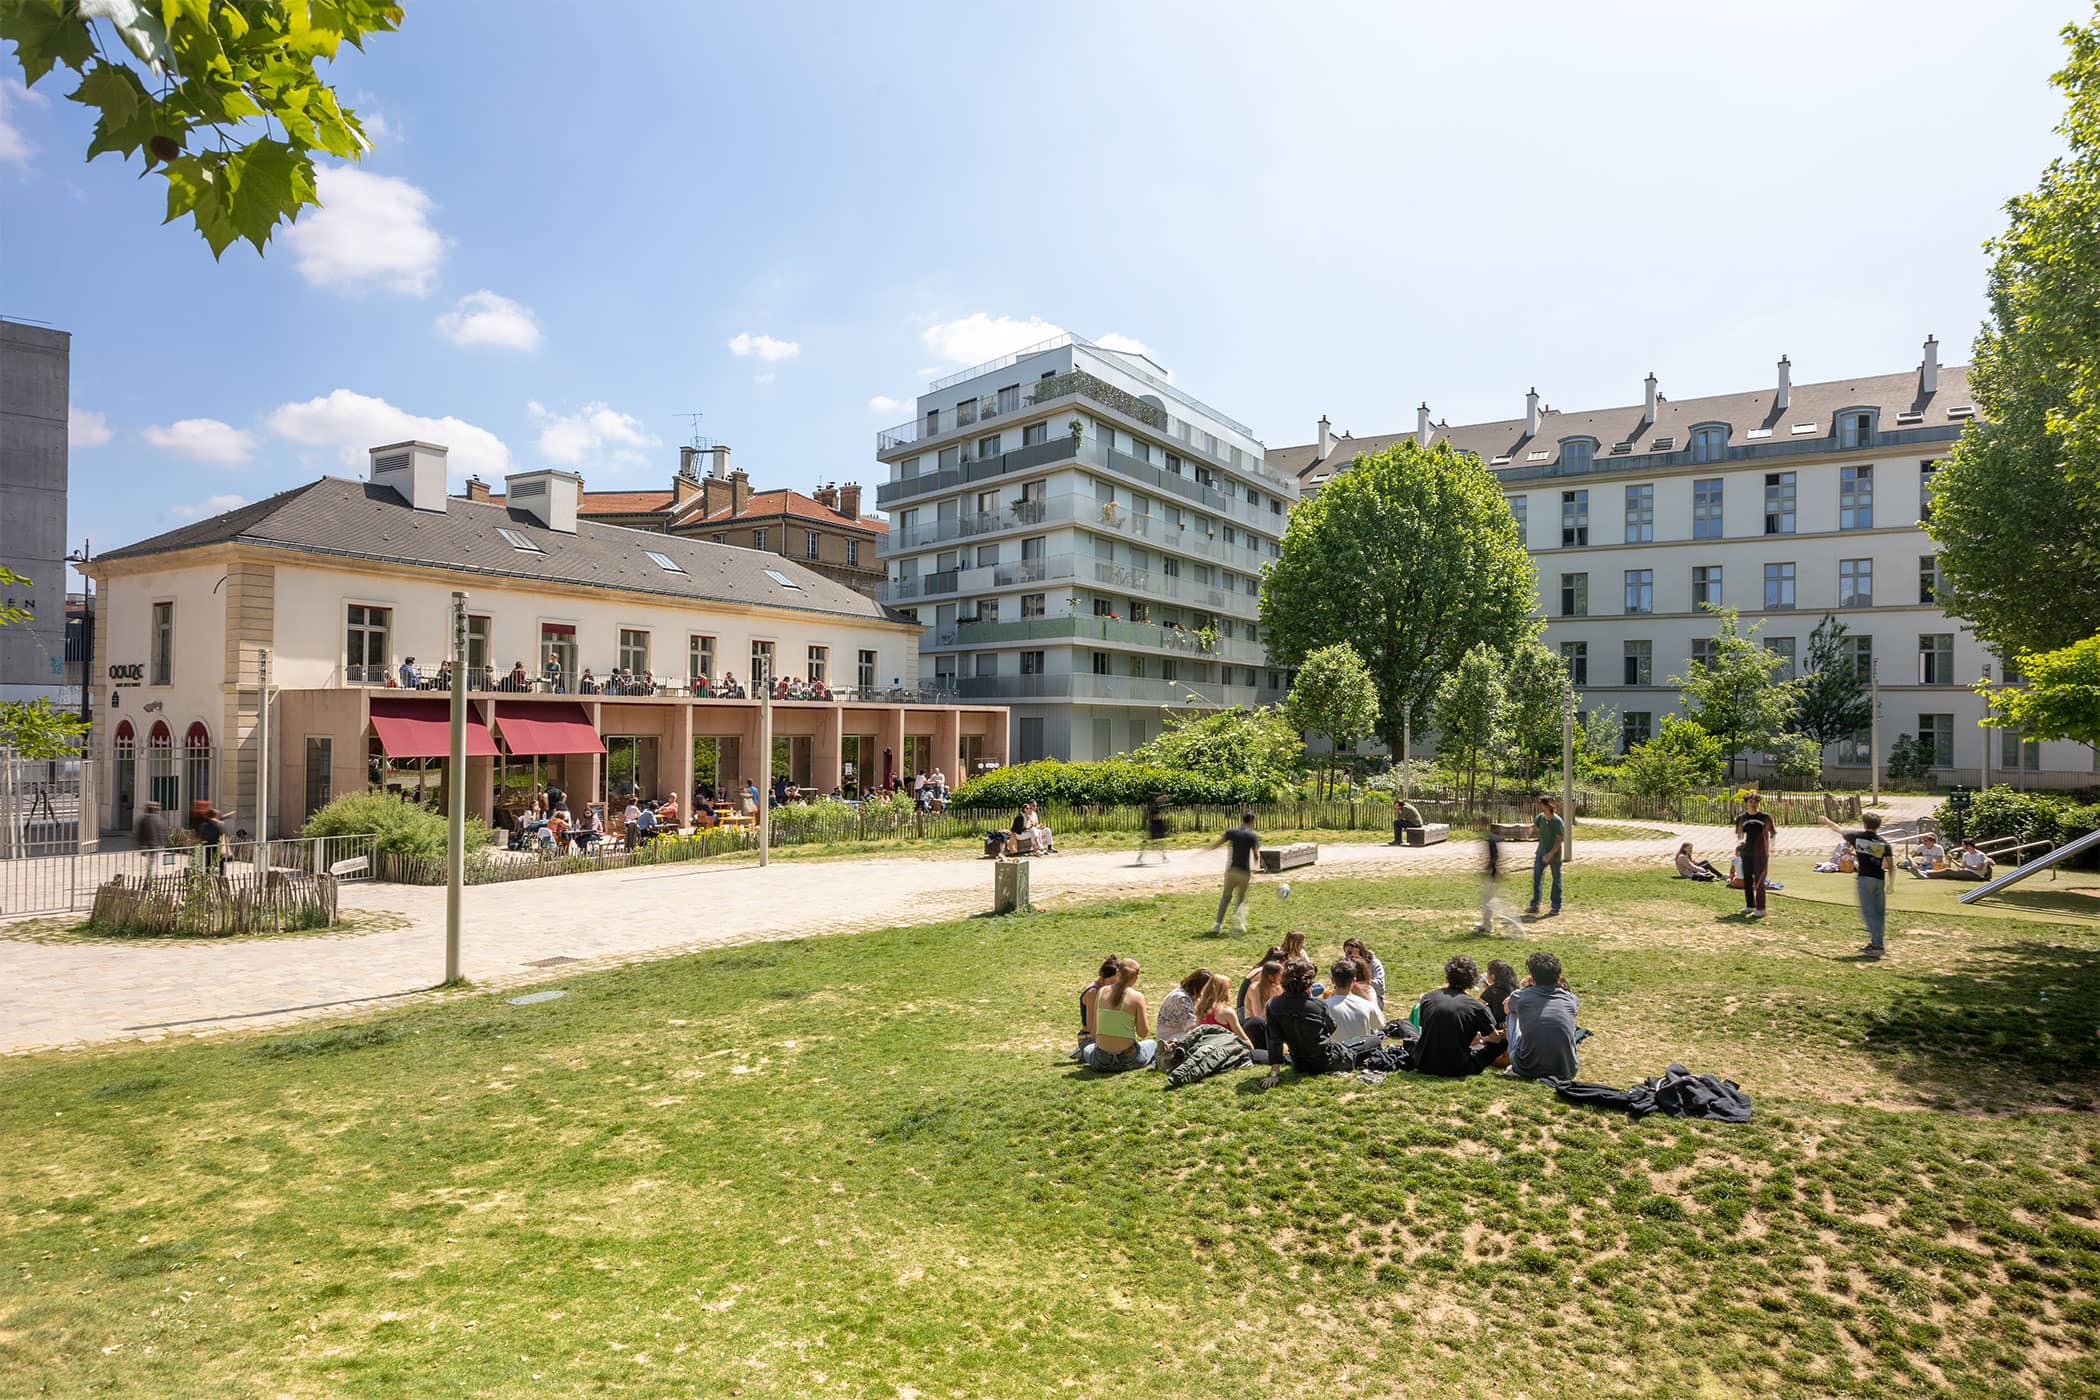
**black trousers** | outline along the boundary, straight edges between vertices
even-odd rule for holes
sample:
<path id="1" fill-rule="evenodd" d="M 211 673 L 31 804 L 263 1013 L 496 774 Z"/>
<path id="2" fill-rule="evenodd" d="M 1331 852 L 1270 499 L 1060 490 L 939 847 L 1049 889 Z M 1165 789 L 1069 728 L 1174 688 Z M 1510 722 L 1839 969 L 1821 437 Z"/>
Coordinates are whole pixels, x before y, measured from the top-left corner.
<path id="1" fill-rule="evenodd" d="M 1752 852 L 1746 850 L 1744 857 L 1744 892 L 1746 910 L 1764 911 L 1766 907 L 1765 881 L 1769 865 L 1769 854 L 1763 851 Z"/>

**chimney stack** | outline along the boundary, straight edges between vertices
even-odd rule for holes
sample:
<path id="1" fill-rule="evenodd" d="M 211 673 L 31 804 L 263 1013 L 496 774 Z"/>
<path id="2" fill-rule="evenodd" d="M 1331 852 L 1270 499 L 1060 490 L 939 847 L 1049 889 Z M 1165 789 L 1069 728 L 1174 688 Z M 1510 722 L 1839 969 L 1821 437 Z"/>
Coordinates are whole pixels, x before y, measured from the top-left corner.
<path id="1" fill-rule="evenodd" d="M 405 503 L 418 510 L 442 513 L 446 508 L 447 482 L 447 447 L 417 441 L 408 441 L 369 449 L 371 484 L 391 488 Z"/>
<path id="2" fill-rule="evenodd" d="M 577 519 L 583 482 L 578 474 L 554 469 L 541 469 L 507 475 L 505 479 L 507 504 L 512 511 L 526 515 L 544 528 L 560 533 L 574 535 L 577 531 Z"/>
<path id="3" fill-rule="evenodd" d="M 861 517 L 862 488 L 858 482 L 850 482 L 839 488 L 839 512 L 858 523 Z"/>
<path id="4" fill-rule="evenodd" d="M 1534 385 L 1526 394 L 1526 438 L 1537 435 L 1540 423 L 1540 397 Z"/>
<path id="5" fill-rule="evenodd" d="M 1645 380 L 1645 407 L 1642 422 L 1652 426 L 1657 420 L 1658 396 L 1658 378 L 1652 370 Z"/>
<path id="6" fill-rule="evenodd" d="M 487 484 L 477 476 L 471 476 L 466 483 L 465 498 L 470 501 L 486 503 L 491 501 L 492 495 Z"/>
<path id="7" fill-rule="evenodd" d="M 1317 451 L 1316 460 L 1324 460 L 1332 450 L 1333 440 L 1329 419 L 1323 414 L 1318 421 Z"/>
<path id="8" fill-rule="evenodd" d="M 1418 445 L 1425 448 L 1429 446 L 1433 433 L 1429 407 L 1425 400 L 1418 408 L 1416 438 Z"/>
<path id="9" fill-rule="evenodd" d="M 686 445 L 680 447 L 678 475 L 688 479 L 694 479 L 697 475 L 697 461 L 701 450 L 696 446 Z"/>
<path id="10" fill-rule="evenodd" d="M 708 475 L 718 478 L 727 478 L 730 473 L 730 448 L 726 445 L 715 445 L 704 450 L 710 461 Z"/>
<path id="11" fill-rule="evenodd" d="M 1938 375 L 1938 347 L 1936 337 L 1929 334 L 1924 343 L 1923 358 L 1920 368 L 1920 397 L 1928 397 L 1936 392 Z"/>
<path id="12" fill-rule="evenodd" d="M 1783 354 L 1777 364 L 1777 388 L 1774 405 L 1775 411 L 1784 410 L 1789 406 L 1790 394 L 1790 378 L 1791 370 L 1789 358 Z"/>
<path id="13" fill-rule="evenodd" d="M 728 478 L 731 494 L 732 514 L 742 514 L 748 505 L 752 496 L 748 474 L 741 469 L 735 469 L 729 473 Z"/>
<path id="14" fill-rule="evenodd" d="M 834 511 L 838 510 L 838 491 L 836 485 L 828 483 L 815 489 L 811 497 L 821 506 Z"/>

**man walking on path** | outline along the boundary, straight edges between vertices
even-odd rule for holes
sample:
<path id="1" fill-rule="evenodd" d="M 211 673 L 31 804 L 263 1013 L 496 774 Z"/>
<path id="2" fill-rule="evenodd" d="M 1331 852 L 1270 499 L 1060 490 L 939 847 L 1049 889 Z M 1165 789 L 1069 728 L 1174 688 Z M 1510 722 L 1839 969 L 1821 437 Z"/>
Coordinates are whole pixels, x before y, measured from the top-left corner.
<path id="1" fill-rule="evenodd" d="M 1534 858 L 1533 891 L 1530 904 L 1525 911 L 1526 916 L 1540 915 L 1541 888 L 1545 874 L 1550 864 L 1551 874 L 1550 897 L 1550 916 L 1560 915 L 1562 905 L 1562 865 L 1566 830 L 1564 821 L 1557 813 L 1557 801 L 1549 795 L 1538 798 L 1538 809 L 1535 821 L 1536 846 Z"/>
<path id="2" fill-rule="evenodd" d="M 1889 866 L 1893 852 L 1889 843 L 1879 835 L 1880 813 L 1868 812 L 1861 817 L 1862 830 L 1846 831 L 1826 816 L 1819 819 L 1824 826 L 1839 835 L 1853 850 L 1855 862 L 1855 883 L 1861 920 L 1870 940 L 1860 951 L 1863 956 L 1876 959 L 1883 955 Z"/>
<path id="3" fill-rule="evenodd" d="M 1754 790 L 1744 795 L 1745 812 L 1736 819 L 1734 828 L 1741 841 L 1746 917 L 1760 919 L 1766 916 L 1766 884 L 1773 838 L 1776 833 L 1776 824 L 1770 816 L 1761 812 L 1761 795 Z"/>
<path id="4" fill-rule="evenodd" d="M 1506 923 L 1513 933 L 1522 934 L 1524 926 L 1499 894 L 1502 839 L 1492 818 L 1483 820 L 1481 825 L 1485 854 L 1481 900 L 1481 920 L 1474 931 L 1485 934 L 1495 933 L 1498 923 Z"/>
<path id="5" fill-rule="evenodd" d="M 1165 794 L 1155 792 L 1147 800 L 1144 806 L 1145 830 L 1140 842 L 1136 864 L 1142 865 L 1148 850 L 1156 845 L 1159 849 L 1162 864 L 1167 863 L 1165 843 L 1168 832 L 1166 819 L 1164 814 L 1167 803 Z"/>
<path id="6" fill-rule="evenodd" d="M 1230 845 L 1230 851 L 1220 900 L 1212 935 L 1222 934 L 1228 908 L 1236 911 L 1236 932 L 1247 933 L 1246 898 L 1251 878 L 1253 858 L 1261 843 L 1254 826 L 1255 812 L 1244 811 L 1241 826 L 1228 829 L 1209 849 L 1215 850 L 1220 845 Z"/>

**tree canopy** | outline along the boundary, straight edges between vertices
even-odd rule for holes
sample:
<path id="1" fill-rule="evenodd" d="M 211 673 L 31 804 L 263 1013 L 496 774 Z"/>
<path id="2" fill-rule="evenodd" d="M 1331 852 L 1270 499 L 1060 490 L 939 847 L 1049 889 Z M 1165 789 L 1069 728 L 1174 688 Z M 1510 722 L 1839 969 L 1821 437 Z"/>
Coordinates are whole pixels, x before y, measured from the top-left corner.
<path id="1" fill-rule="evenodd" d="M 7 0 L 0 4 L 0 37 L 12 42 L 26 81 L 32 88 L 61 64 L 80 78 L 68 98 L 98 112 L 87 159 L 108 153 L 141 159 L 144 174 L 159 172 L 167 182 L 167 223 L 188 216 L 217 257 L 236 239 L 248 240 L 260 252 L 276 228 L 317 202 L 315 153 L 356 160 L 369 144 L 355 115 L 316 71 L 346 44 L 361 48 L 366 35 L 397 29 L 404 7 L 386 0 L 122 0 L 91 5 L 75 0 Z"/>
<path id="2" fill-rule="evenodd" d="M 1404 719 L 1422 721 L 1441 680 L 1478 643 L 1505 651 L 1534 634 L 1535 576 L 1504 495 L 1485 465 L 1443 442 L 1424 450 L 1410 439 L 1382 452 L 1360 456 L 1291 514 L 1278 558 L 1266 571 L 1260 602 L 1261 625 L 1273 662 L 1295 668 L 1319 648 L 1347 641 L 1363 659 L 1376 683 L 1379 703 L 1377 732 L 1390 751 L 1400 752 Z"/>
<path id="3" fill-rule="evenodd" d="M 1335 751 L 1375 731 L 1378 714 L 1377 690 L 1368 668 L 1352 646 L 1345 642 L 1320 648 L 1307 656 L 1297 670 L 1286 705 L 1291 720 L 1305 731 L 1325 737 Z"/>
<path id="4" fill-rule="evenodd" d="M 1507 721 L 1509 736 L 1521 763 L 1523 781 L 1528 787 L 1538 770 L 1556 765 L 1561 751 L 1565 710 L 1579 703 L 1572 686 L 1566 664 L 1560 655 L 1535 638 L 1526 638 L 1506 657 L 1505 686 L 1508 704 Z"/>
<path id="5" fill-rule="evenodd" d="M 1866 731 L 1871 723 L 1872 703 L 1868 685 L 1870 678 L 1862 673 L 1846 643 L 1849 628 L 1833 614 L 1827 614 L 1811 633 L 1805 671 L 1798 690 L 1794 726 L 1820 748 Z"/>
<path id="6" fill-rule="evenodd" d="M 1480 766 L 1506 734 L 1507 698 L 1501 657 L 1484 642 L 1471 648 L 1437 688 L 1432 714 L 1438 731 L 1440 756 L 1450 756 L 1464 766 L 1469 811 L 1474 798 Z"/>
<path id="7" fill-rule="evenodd" d="M 1165 710 L 1165 727 L 1155 739 L 1133 751 L 1130 756 L 1135 762 L 1220 780 L 1241 779 L 1266 792 L 1280 791 L 1295 777 L 1304 751 L 1301 735 L 1281 709 L 1274 707 L 1234 707 L 1204 711 Z"/>
<path id="8" fill-rule="evenodd" d="M 2036 740 L 2071 740 L 2100 748 L 2100 634 L 2055 651 L 2019 653 L 2016 663 L 2023 681 L 2019 687 L 1980 685 L 1976 688 L 1986 696 L 1993 710 L 1983 723 L 1996 727 L 2017 729 L 2026 738 Z"/>
<path id="9" fill-rule="evenodd" d="M 1794 713 L 1799 683 L 1777 681 L 1776 672 L 1785 664 L 1783 658 L 1763 648 L 1754 637 L 1761 624 L 1742 632 L 1736 610 L 1724 607 L 1715 611 L 1718 627 L 1711 661 L 1690 660 L 1685 675 L 1670 677 L 1670 683 L 1680 687 L 1686 714 L 1720 742 L 1728 758 L 1728 776 L 1733 778 L 1738 757 L 1746 749 L 1775 746 Z"/>
<path id="10" fill-rule="evenodd" d="M 2100 20 L 2063 30 L 2070 58 L 2052 80 L 2068 99 L 2059 127 L 2067 149 L 2045 169 L 2035 190 L 2008 201 L 2008 228 L 1989 244 L 1989 315 L 1974 344 L 1969 390 L 1978 411 L 1935 476 L 1928 528 L 1939 546 L 1944 582 L 1939 601 L 2000 652 L 2055 650 L 2100 633 L 2100 589 L 2089 585 L 2100 571 L 2100 300 L 2092 291 L 2100 281 Z"/>

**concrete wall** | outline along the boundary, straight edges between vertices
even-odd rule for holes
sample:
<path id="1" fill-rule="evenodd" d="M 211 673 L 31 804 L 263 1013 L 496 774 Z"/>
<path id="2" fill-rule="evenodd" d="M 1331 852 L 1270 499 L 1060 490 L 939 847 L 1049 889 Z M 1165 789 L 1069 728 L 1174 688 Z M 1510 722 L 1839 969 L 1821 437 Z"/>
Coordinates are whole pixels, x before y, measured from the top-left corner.
<path id="1" fill-rule="evenodd" d="M 44 695 L 63 702 L 73 694 L 64 683 L 68 464 L 69 332 L 0 320 L 0 563 L 30 580 L 29 586 L 12 585 L 0 590 L 0 601 L 33 610 L 34 621 L 0 628 L 0 699 L 26 699 Z"/>

